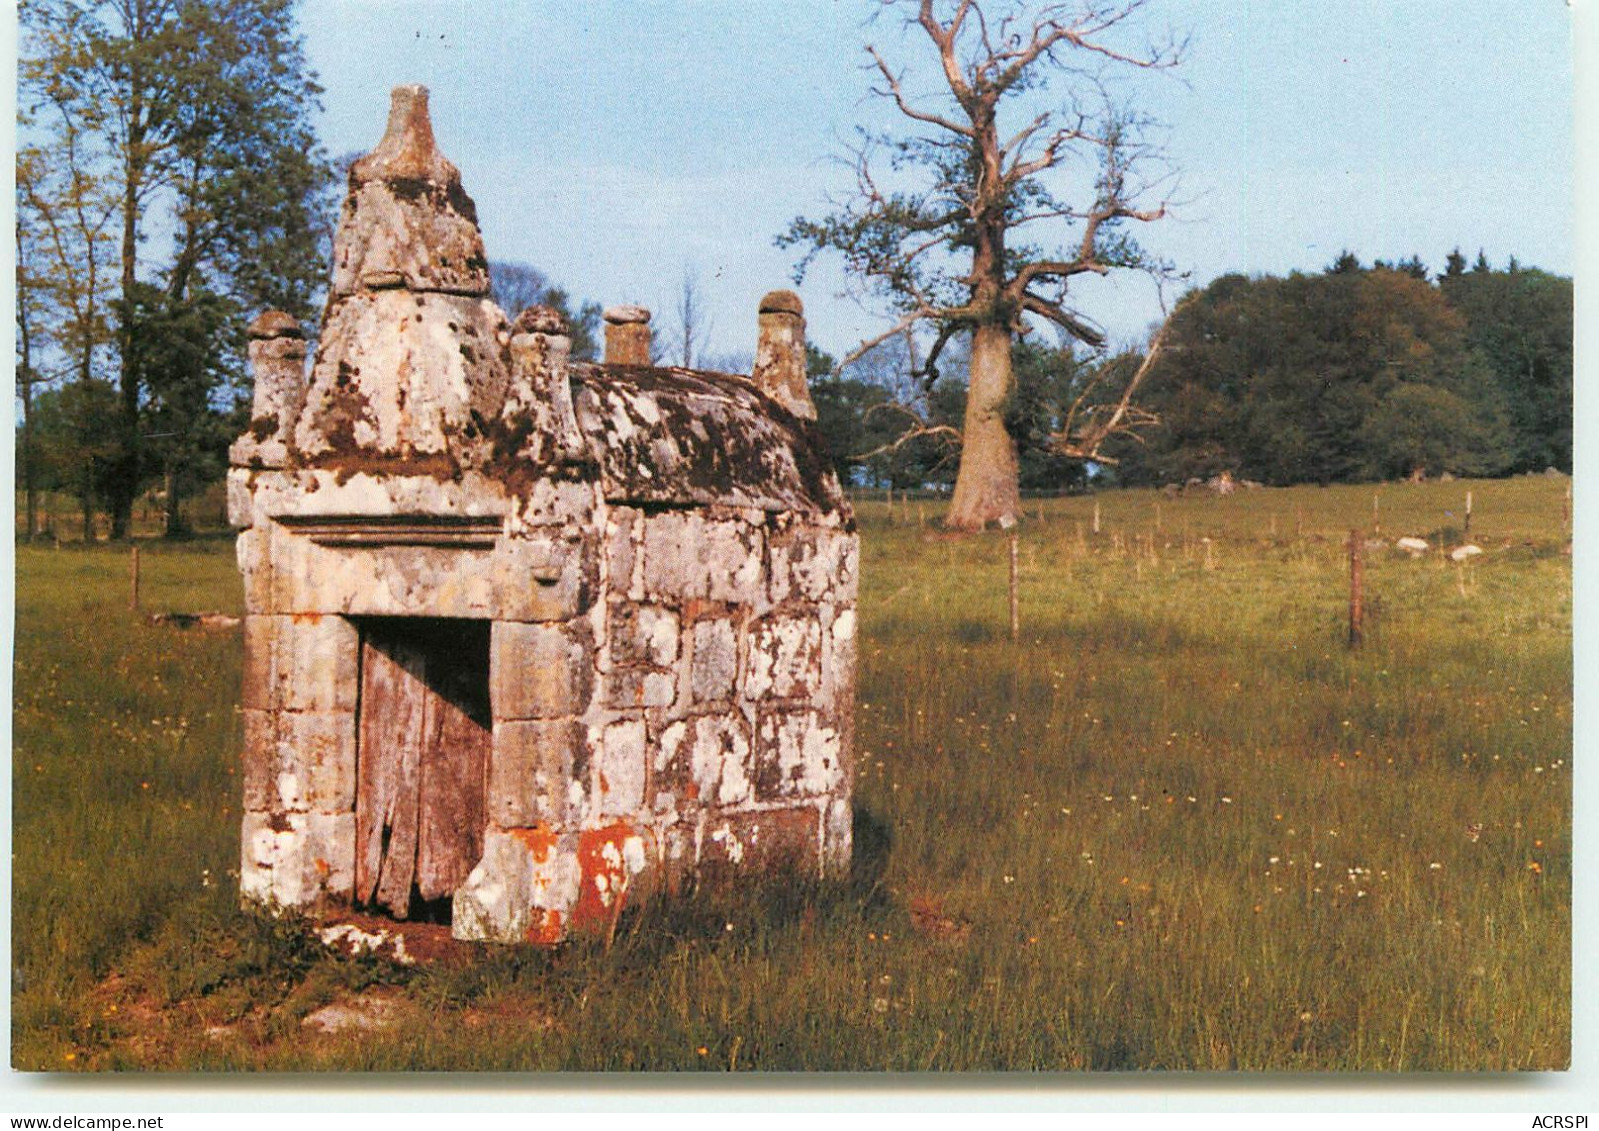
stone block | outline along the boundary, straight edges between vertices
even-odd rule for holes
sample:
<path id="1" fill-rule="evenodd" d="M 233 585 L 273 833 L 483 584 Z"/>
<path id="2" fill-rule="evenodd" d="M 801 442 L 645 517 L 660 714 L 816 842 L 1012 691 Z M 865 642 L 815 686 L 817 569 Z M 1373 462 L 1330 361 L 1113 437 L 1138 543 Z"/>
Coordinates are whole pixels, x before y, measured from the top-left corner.
<path id="1" fill-rule="evenodd" d="M 821 857 L 822 875 L 831 878 L 842 878 L 850 875 L 852 856 L 853 811 L 849 797 L 835 797 L 826 803 L 823 819 Z"/>
<path id="2" fill-rule="evenodd" d="M 677 699 L 677 683 L 675 673 L 634 667 L 614 670 L 605 677 L 605 704 L 613 709 L 659 708 L 670 707 Z"/>
<path id="3" fill-rule="evenodd" d="M 663 731 L 655 755 L 652 805 L 657 813 L 679 812 L 689 807 L 737 805 L 750 799 L 753 793 L 750 741 L 744 719 L 738 714 L 696 716 L 669 724 Z"/>
<path id="4" fill-rule="evenodd" d="M 857 618 L 853 607 L 836 611 L 825 631 L 822 658 L 822 677 L 823 699 L 826 703 L 836 705 L 840 711 L 847 713 L 853 710 L 857 653 L 856 630 Z"/>
<path id="5" fill-rule="evenodd" d="M 355 814 L 283 813 L 252 811 L 244 815 L 241 840 L 241 893 L 247 898 L 275 907 L 307 907 L 324 895 L 348 899 L 354 888 Z"/>
<path id="6" fill-rule="evenodd" d="M 813 876 L 819 872 L 820 814 L 815 805 L 729 814 L 710 822 L 701 841 L 699 871 L 702 881 L 712 884 L 730 883 L 739 878 L 788 873 Z"/>
<path id="7" fill-rule="evenodd" d="M 459 939 L 517 943 L 556 943 L 566 936 L 570 912 L 577 899 L 581 875 L 577 858 L 578 834 L 557 834 L 541 826 L 508 830 L 490 828 L 485 832 L 483 857 L 454 894 L 452 902 L 452 935 Z"/>
<path id="8" fill-rule="evenodd" d="M 279 618 L 263 615 L 246 615 L 243 620 L 242 633 L 243 650 L 241 705 L 247 711 L 274 710 L 277 705 L 274 674 L 276 626 Z"/>
<path id="9" fill-rule="evenodd" d="M 759 800 L 772 801 L 786 798 L 823 796 L 837 789 L 845 780 L 842 745 L 838 731 L 824 724 L 817 712 L 809 710 L 763 714 L 757 726 L 756 790 Z"/>
<path id="10" fill-rule="evenodd" d="M 607 817 L 637 815 L 643 808 L 647 769 L 646 726 L 642 718 L 612 722 L 601 729 L 596 768 L 596 795 L 600 814 Z"/>
<path id="11" fill-rule="evenodd" d="M 241 532 L 236 538 L 236 558 L 243 580 L 245 608 L 247 612 L 262 613 L 273 609 L 270 543 L 271 531 L 268 527 L 247 529 Z"/>
<path id="12" fill-rule="evenodd" d="M 821 674 L 821 627 L 816 620 L 808 617 L 774 616 L 756 623 L 750 635 L 745 693 L 750 700 L 769 697 L 814 699 L 818 693 Z"/>
<path id="13" fill-rule="evenodd" d="M 630 898 L 644 894 L 642 883 L 654 852 L 647 833 L 634 828 L 630 822 L 620 821 L 580 832 L 578 847 L 580 887 L 571 915 L 571 930 L 604 935 L 610 929 Z"/>
<path id="14" fill-rule="evenodd" d="M 359 674 L 359 633 L 353 624 L 341 616 L 312 614 L 273 617 L 272 668 L 275 704 L 289 711 L 355 711 Z"/>
<path id="15" fill-rule="evenodd" d="M 727 617 L 697 620 L 693 626 L 690 682 L 692 699 L 697 703 L 732 700 L 738 669 L 738 647 L 733 621 Z"/>
<path id="16" fill-rule="evenodd" d="M 614 597 L 628 597 L 634 600 L 642 599 L 642 579 L 636 568 L 642 562 L 637 543 L 643 520 L 642 514 L 633 508 L 616 507 L 610 510 L 606 523 L 607 583 L 608 592 Z"/>
<path id="17" fill-rule="evenodd" d="M 488 784 L 488 814 L 491 821 L 502 828 L 530 827 L 541 822 L 557 828 L 573 823 L 582 809 L 585 793 L 582 782 L 586 752 L 579 723 L 569 720 L 503 720 L 494 725 Z"/>
<path id="18" fill-rule="evenodd" d="M 854 535 L 832 526 L 797 522 L 771 535 L 768 560 L 770 599 L 775 606 L 791 600 L 814 602 L 831 601 L 852 602 L 855 596 L 858 568 L 858 540 Z"/>
<path id="19" fill-rule="evenodd" d="M 511 534 L 574 524 L 585 528 L 592 526 L 595 512 L 601 502 L 595 483 L 579 480 L 541 478 L 532 482 L 517 501 L 508 530 Z"/>
<path id="20" fill-rule="evenodd" d="M 241 468 L 231 468 L 227 475 L 226 484 L 227 518 L 229 525 L 235 528 L 249 527 L 257 521 L 254 486 L 257 473 Z"/>
<path id="21" fill-rule="evenodd" d="M 571 619 L 586 610 L 598 589 L 597 551 L 591 539 L 572 540 L 530 537 L 505 539 L 495 550 L 493 564 L 494 615 L 497 619 L 546 622 Z"/>
<path id="22" fill-rule="evenodd" d="M 609 623 L 610 660 L 614 666 L 647 665 L 659 668 L 670 668 L 676 665 L 679 649 L 679 622 L 677 613 L 658 605 L 639 605 L 623 600 L 612 599 L 608 608 Z"/>
<path id="23" fill-rule="evenodd" d="M 587 707 L 592 685 L 589 637 L 585 624 L 551 625 L 532 623 L 494 622 L 491 632 L 491 705 L 495 720 L 555 718 L 582 714 Z"/>
<path id="24" fill-rule="evenodd" d="M 671 512 L 647 515 L 644 520 L 644 591 L 649 599 L 675 603 L 698 598 L 732 603 L 755 604 L 763 598 L 762 539 L 761 528 L 735 518 L 711 518 L 695 512 Z"/>
<path id="25" fill-rule="evenodd" d="M 271 807 L 275 799 L 279 754 L 277 712 L 255 708 L 244 708 L 242 712 L 243 734 L 243 748 L 241 756 L 241 773 L 244 809 L 264 811 Z"/>
<path id="26" fill-rule="evenodd" d="M 354 809 L 356 782 L 356 724 L 354 711 L 329 712 L 280 712 L 277 718 L 276 796 L 274 808 L 330 813 Z"/>
<path id="27" fill-rule="evenodd" d="M 394 535 L 397 544 L 325 545 L 302 531 L 279 526 L 271 543 L 273 605 L 278 612 L 381 616 L 443 616 L 486 620 L 496 611 L 496 573 L 494 556 L 486 549 L 406 545 L 402 532 Z"/>

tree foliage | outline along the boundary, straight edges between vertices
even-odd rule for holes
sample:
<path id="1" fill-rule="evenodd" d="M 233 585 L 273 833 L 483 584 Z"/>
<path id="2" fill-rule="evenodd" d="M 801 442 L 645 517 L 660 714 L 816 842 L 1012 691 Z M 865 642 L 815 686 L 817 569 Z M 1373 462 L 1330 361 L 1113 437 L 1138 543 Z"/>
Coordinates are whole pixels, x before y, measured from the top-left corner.
<path id="1" fill-rule="evenodd" d="M 1457 250 L 1435 284 L 1413 258 L 1365 268 L 1347 251 L 1324 274 L 1277 277 L 1223 276 L 1181 302 L 1169 325 L 1167 344 L 1147 383 L 1145 401 L 1163 422 L 1142 445 L 1118 445 L 1125 482 L 1179 482 L 1224 471 L 1274 484 L 1389 479 L 1418 473 L 1487 475 L 1570 466 L 1571 392 L 1571 281 L 1529 270 L 1467 270 Z"/>
<path id="2" fill-rule="evenodd" d="M 180 525 L 177 504 L 192 467 L 219 454 L 217 431 L 197 423 L 210 408 L 223 409 L 247 384 L 238 340 L 214 334 L 202 346 L 194 336 L 270 306 L 310 321 L 323 277 L 329 171 L 308 120 L 319 93 L 294 27 L 293 0 L 22 0 L 19 93 L 20 170 L 28 161 L 29 178 L 19 184 L 19 215 L 60 275 L 51 340 L 62 358 L 76 358 L 74 381 L 113 380 L 119 397 L 110 483 L 103 492 L 115 537 L 127 534 L 134 497 L 155 477 L 167 484 L 169 530 Z"/>

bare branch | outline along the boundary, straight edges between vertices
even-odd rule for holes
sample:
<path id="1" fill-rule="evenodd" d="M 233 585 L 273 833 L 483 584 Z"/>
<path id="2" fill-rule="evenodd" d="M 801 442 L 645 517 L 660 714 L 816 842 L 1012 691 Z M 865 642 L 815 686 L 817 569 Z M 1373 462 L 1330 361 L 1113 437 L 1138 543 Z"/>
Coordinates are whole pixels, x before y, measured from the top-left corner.
<path id="1" fill-rule="evenodd" d="M 850 456 L 851 460 L 862 461 L 897 452 L 908 444 L 918 439 L 933 438 L 941 440 L 953 451 L 959 449 L 961 441 L 960 430 L 951 425 L 930 423 L 911 406 L 898 402 L 889 401 L 871 406 L 864 415 L 863 421 L 878 413 L 896 413 L 905 417 L 908 422 L 906 429 L 894 439 L 871 450 Z"/>
<path id="2" fill-rule="evenodd" d="M 1169 318 L 1157 333 L 1140 365 L 1128 381 L 1115 405 L 1085 405 L 1086 400 L 1104 380 L 1103 370 L 1092 379 L 1069 408 L 1061 430 L 1050 437 L 1052 450 L 1067 457 L 1114 464 L 1116 460 L 1103 454 L 1100 447 L 1113 435 L 1137 436 L 1138 430 L 1159 423 L 1157 415 L 1132 404 L 1135 394 L 1162 354 L 1171 323 Z"/>
<path id="3" fill-rule="evenodd" d="M 834 376 L 838 375 L 849 365 L 859 360 L 873 349 L 897 335 L 902 334 L 920 322 L 937 318 L 939 313 L 933 309 L 921 308 L 903 316 L 890 328 L 881 333 L 864 340 L 838 362 L 833 369 Z"/>
<path id="4" fill-rule="evenodd" d="M 938 48 L 941 63 L 948 85 L 963 108 L 970 114 L 973 109 L 973 92 L 962 74 L 956 52 L 956 43 L 965 19 L 972 7 L 974 0 L 962 0 L 946 28 L 940 24 L 933 10 L 933 0 L 922 0 L 918 21 Z"/>
<path id="5" fill-rule="evenodd" d="M 1059 326 L 1073 338 L 1093 348 L 1103 348 L 1106 339 L 1103 331 L 1090 325 L 1075 314 L 1066 310 L 1058 303 L 1051 302 L 1031 292 L 1021 295 L 1020 304 L 1025 311 L 1038 315 Z"/>
<path id="6" fill-rule="evenodd" d="M 916 109 L 905 98 L 900 81 L 891 71 L 886 63 L 872 46 L 865 48 L 871 56 L 888 85 L 888 90 L 876 92 L 890 95 L 902 113 L 913 119 L 937 126 L 948 131 L 967 137 L 973 137 L 974 131 L 970 125 L 964 126 L 940 115 Z"/>

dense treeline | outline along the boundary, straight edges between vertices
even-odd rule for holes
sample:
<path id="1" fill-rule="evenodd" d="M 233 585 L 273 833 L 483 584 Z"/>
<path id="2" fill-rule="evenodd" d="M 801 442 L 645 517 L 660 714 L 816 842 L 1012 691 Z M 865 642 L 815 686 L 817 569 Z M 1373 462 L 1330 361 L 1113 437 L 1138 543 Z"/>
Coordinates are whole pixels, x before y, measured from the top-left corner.
<path id="1" fill-rule="evenodd" d="M 1494 270 L 1481 254 L 1471 268 L 1457 250 L 1435 280 L 1418 259 L 1364 267 L 1348 252 L 1323 272 L 1282 277 L 1229 274 L 1184 297 L 1174 313 L 1159 355 L 1138 393 L 1138 427 L 1106 445 L 1113 462 L 1093 469 L 1099 483 L 1158 485 L 1221 473 L 1276 485 L 1364 481 L 1439 474 L 1495 476 L 1554 468 L 1570 472 L 1572 455 L 1572 281 L 1515 263 Z M 953 479 L 965 393 L 960 349 L 952 345 L 946 374 L 925 387 L 911 380 L 905 348 L 895 345 L 833 376 L 831 357 L 813 354 L 813 390 L 840 475 L 857 486 L 948 487 Z M 1090 353 L 1041 342 L 1033 335 L 1016 346 L 1017 387 L 1008 406 L 1006 426 L 1017 443 L 1022 488 L 1037 491 L 1071 490 L 1088 482 L 1085 465 L 1057 453 L 1073 402 L 1121 387 L 1144 358 L 1140 351 Z"/>
<path id="2" fill-rule="evenodd" d="M 1494 476 L 1554 467 L 1570 472 L 1572 449 L 1572 280 L 1516 265 L 1494 271 L 1481 255 L 1469 271 L 1457 250 L 1440 278 L 1430 281 L 1417 261 L 1363 268 L 1347 253 L 1323 274 L 1276 277 L 1223 276 L 1181 302 L 1140 401 L 1161 420 L 1138 441 L 1123 439 L 1117 447 L 1119 482 L 1163 483 L 1223 472 L 1272 484 L 1345 482 L 1440 474 Z"/>

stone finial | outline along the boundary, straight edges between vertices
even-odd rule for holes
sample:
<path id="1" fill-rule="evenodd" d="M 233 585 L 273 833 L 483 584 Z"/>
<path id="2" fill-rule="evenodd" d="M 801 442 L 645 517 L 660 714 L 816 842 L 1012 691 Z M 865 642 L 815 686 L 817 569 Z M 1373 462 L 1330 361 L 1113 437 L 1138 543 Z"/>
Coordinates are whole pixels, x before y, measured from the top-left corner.
<path id="1" fill-rule="evenodd" d="M 517 315 L 512 326 L 513 335 L 534 333 L 552 335 L 569 336 L 569 329 L 566 317 L 556 308 L 544 305 L 535 305 L 526 308 Z"/>
<path id="2" fill-rule="evenodd" d="M 410 84 L 394 88 L 386 132 L 376 148 L 351 166 L 348 190 L 335 243 L 332 295 L 335 299 L 360 292 L 400 288 L 480 297 L 489 293 L 489 274 L 474 204 L 462 187 L 459 170 L 437 149 L 428 111 L 427 88 Z"/>
<path id="3" fill-rule="evenodd" d="M 816 420 L 816 411 L 809 395 L 806 379 L 806 350 L 803 305 L 798 295 L 789 290 L 775 290 L 762 297 L 758 310 L 758 340 L 752 378 L 758 387 L 798 417 Z"/>
<path id="4" fill-rule="evenodd" d="M 438 150 L 431 126 L 428 88 L 417 84 L 396 86 L 391 92 L 390 111 L 383 138 L 371 153 L 358 160 L 352 168 L 352 179 L 423 180 L 443 184 L 454 178 L 458 180 L 459 174 Z"/>
<path id="5" fill-rule="evenodd" d="M 562 463 L 582 459 L 586 451 L 576 418 L 568 375 L 571 344 L 566 318 L 549 306 L 533 306 L 522 311 L 512 325 L 510 342 L 511 374 L 501 418 L 514 432 L 530 421 L 529 441 L 536 446 L 549 445 L 541 450 L 525 450 L 518 455 L 539 462 L 548 457 Z"/>
<path id="6" fill-rule="evenodd" d="M 304 335 L 298 320 L 286 312 L 278 310 L 266 310 L 251 322 L 247 328 L 247 337 L 252 340 L 267 340 L 279 338 L 288 338 L 303 339 Z"/>
<path id="7" fill-rule="evenodd" d="M 649 324 L 651 316 L 647 309 L 634 305 L 619 305 L 607 308 L 603 313 L 605 328 L 605 363 L 623 365 L 649 365 L 652 340 Z"/>
<path id="8" fill-rule="evenodd" d="M 283 467 L 286 453 L 285 442 L 291 433 L 304 401 L 306 344 L 300 324 L 293 316 L 283 311 L 269 310 L 258 316 L 247 328 L 249 364 L 253 381 L 252 419 L 249 430 L 233 447 L 229 461 L 244 467 Z"/>

